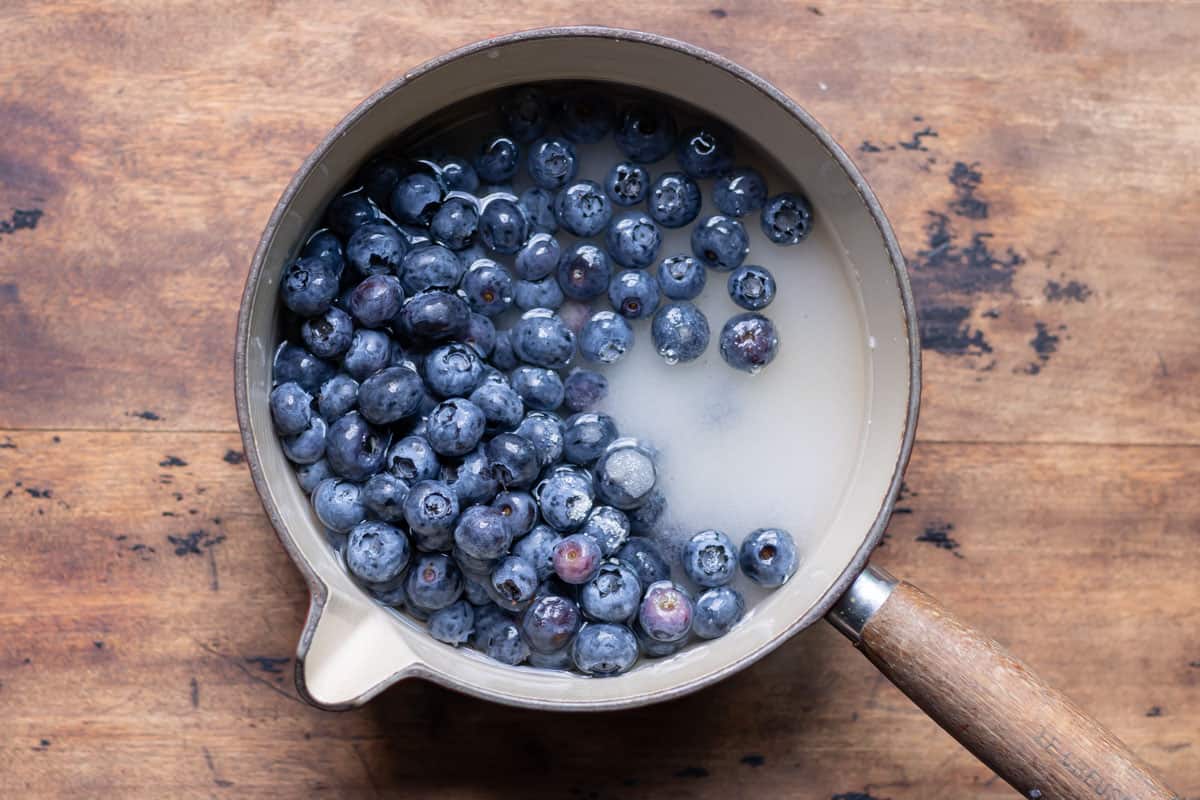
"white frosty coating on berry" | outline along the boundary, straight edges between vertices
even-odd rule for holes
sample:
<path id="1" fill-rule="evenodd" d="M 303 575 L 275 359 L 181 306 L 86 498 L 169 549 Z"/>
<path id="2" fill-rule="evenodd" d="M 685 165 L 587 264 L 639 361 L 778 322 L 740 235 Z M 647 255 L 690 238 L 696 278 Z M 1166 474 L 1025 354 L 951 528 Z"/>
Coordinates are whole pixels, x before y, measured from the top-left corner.
<path id="1" fill-rule="evenodd" d="M 656 480 L 656 474 L 653 462 L 647 455 L 634 448 L 624 448 L 614 452 L 604 460 L 606 475 L 633 497 L 644 497 L 653 487 Z"/>

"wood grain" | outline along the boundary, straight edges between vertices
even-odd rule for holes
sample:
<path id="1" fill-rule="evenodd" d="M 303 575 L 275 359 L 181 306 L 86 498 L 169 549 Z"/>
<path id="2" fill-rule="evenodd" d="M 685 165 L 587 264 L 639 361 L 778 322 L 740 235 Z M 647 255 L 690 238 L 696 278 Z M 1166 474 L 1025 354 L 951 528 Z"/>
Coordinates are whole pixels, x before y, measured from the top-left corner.
<path id="1" fill-rule="evenodd" d="M 899 231 L 925 324 L 926 397 L 908 491 L 877 559 L 985 629 L 1113 730 L 1188 799 L 1199 798 L 1200 542 L 1200 351 L 1193 341 L 1200 280 L 1196 273 L 1200 110 L 1194 102 L 1200 6 L 1184 2 L 960 3 L 849 2 L 609 3 L 597 20 L 566 0 L 474 4 L 468 13 L 429 3 L 111 3 L 15 1 L 0 6 L 0 516 L 0 797 L 420 796 L 721 797 L 747 792 L 815 800 L 951 800 L 1012 797 L 1012 793 L 827 629 L 815 627 L 733 680 L 667 706 L 596 718 L 533 714 L 481 704 L 421 683 L 402 685 L 361 711 L 324 715 L 297 702 L 289 673 L 306 602 L 303 584 L 267 526 L 239 456 L 230 370 L 237 303 L 253 247 L 284 184 L 325 131 L 379 85 L 428 57 L 491 34 L 545 24 L 596 21 L 677 36 L 721 52 L 773 81 L 812 111 L 863 167 Z"/>

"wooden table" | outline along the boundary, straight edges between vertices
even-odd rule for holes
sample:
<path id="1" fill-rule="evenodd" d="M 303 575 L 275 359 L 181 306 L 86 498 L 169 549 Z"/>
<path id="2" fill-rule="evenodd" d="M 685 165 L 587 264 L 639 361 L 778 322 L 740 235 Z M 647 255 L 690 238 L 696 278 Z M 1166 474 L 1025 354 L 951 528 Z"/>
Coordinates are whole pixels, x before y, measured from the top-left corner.
<path id="1" fill-rule="evenodd" d="M 890 212 L 910 261 L 924 325 L 926 390 L 920 432 L 904 498 L 878 562 L 919 584 L 1008 645 L 1117 732 L 1187 798 L 1200 798 L 1200 363 L 1197 345 L 1200 7 L 1180 3 L 792 3 L 764 0 L 720 6 L 619 1 L 585 12 L 575 3 L 402 4 L 132 2 L 117 6 L 9 0 L 0 11 L 0 635 L 0 797 L 537 796 L 594 799 L 623 797 L 1010 798 L 1009 790 L 924 717 L 827 626 L 806 631 L 758 665 L 703 693 L 667 705 L 600 717 L 538 714 L 486 705 L 419 682 L 400 686 L 357 712 L 322 714 L 296 699 L 291 662 L 308 595 L 267 523 L 244 466 L 232 403 L 234 316 L 253 247 L 283 186 L 322 134 L 372 90 L 415 63 L 490 34 L 557 22 L 598 21 L 677 36 L 725 54 L 765 76 L 809 108 L 855 156 Z"/>

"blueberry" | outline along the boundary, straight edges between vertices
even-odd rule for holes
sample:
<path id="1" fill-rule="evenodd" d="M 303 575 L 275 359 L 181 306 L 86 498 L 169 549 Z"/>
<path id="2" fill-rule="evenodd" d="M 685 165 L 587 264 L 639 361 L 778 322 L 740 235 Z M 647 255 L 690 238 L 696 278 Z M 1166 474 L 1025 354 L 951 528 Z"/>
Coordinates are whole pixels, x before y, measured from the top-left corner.
<path id="1" fill-rule="evenodd" d="M 404 289 L 412 295 L 430 289 L 452 290 L 457 287 L 461 280 L 465 271 L 463 265 L 453 251 L 440 245 L 427 245 L 412 249 L 402 260 L 401 279 Z"/>
<path id="2" fill-rule="evenodd" d="M 555 213 L 559 225 L 577 237 L 589 237 L 597 235 L 606 228 L 612 217 L 612 205 L 600 186 L 591 180 L 580 180 L 564 187 L 558 194 L 555 201 Z"/>
<path id="3" fill-rule="evenodd" d="M 721 355 L 728 364 L 737 369 L 754 374 L 773 361 L 779 349 L 779 337 L 774 323 L 763 315 L 751 312 L 747 312 L 735 316 L 726 322 L 720 335 L 719 344 Z"/>
<path id="4" fill-rule="evenodd" d="M 310 464 L 320 460 L 325 453 L 327 445 L 327 424 L 320 416 L 312 416 L 305 429 L 297 433 L 281 438 L 281 447 L 286 457 L 295 464 Z"/>
<path id="5" fill-rule="evenodd" d="M 613 128 L 613 108 L 610 101 L 602 92 L 589 89 L 580 89 L 569 93 L 562 98 L 559 110 L 559 123 L 565 137 L 573 142 L 590 144 L 598 142 L 605 138 Z"/>
<path id="6" fill-rule="evenodd" d="M 602 622 L 626 623 L 637 613 L 642 596 L 642 588 L 635 572 L 624 563 L 617 561 L 610 561 L 602 564 L 593 578 L 583 585 L 580 594 L 580 602 L 583 611 L 589 619 Z"/>
<path id="7" fill-rule="evenodd" d="M 322 384 L 334 374 L 334 368 L 327 362 L 316 357 L 304 349 L 288 342 L 284 342 L 278 347 L 273 362 L 273 377 L 275 384 L 294 382 L 309 393 L 317 392 Z"/>
<path id="8" fill-rule="evenodd" d="M 770 198 L 761 209 L 761 226 L 768 239 L 777 244 L 786 245 L 795 244 L 807 238 L 811 230 L 813 213 L 810 203 L 805 196 L 795 193 L 783 193 Z"/>
<path id="9" fill-rule="evenodd" d="M 579 337 L 579 349 L 583 359 L 604 364 L 612 364 L 620 360 L 633 345 L 633 332 L 628 322 L 622 317 L 610 311 L 601 311 L 594 314 L 584 327 Z"/>
<path id="10" fill-rule="evenodd" d="M 361 381 L 388 365 L 392 350 L 392 341 L 385 332 L 374 330 L 358 329 L 353 334 L 350 345 L 342 359 L 342 367 L 355 379 Z"/>
<path id="11" fill-rule="evenodd" d="M 537 450 L 531 442 L 523 437 L 513 433 L 501 433 L 492 438 L 485 446 L 489 469 L 494 479 L 507 489 L 527 489 L 536 478 L 540 468 Z"/>
<path id="12" fill-rule="evenodd" d="M 424 386 L 419 374 L 407 367 L 388 367 L 372 375 L 362 383 L 358 393 L 359 411 L 368 422 L 377 425 L 386 425 L 412 415 L 418 411 L 424 397 Z"/>
<path id="13" fill-rule="evenodd" d="M 745 604 L 741 593 L 728 585 L 708 589 L 697 598 L 694 609 L 693 630 L 702 639 L 714 639 L 726 635 L 744 616 Z"/>
<path id="14" fill-rule="evenodd" d="M 679 651 L 686 642 L 686 638 L 672 642 L 660 642 L 650 637 L 639 624 L 635 624 L 633 629 L 641 654 L 650 658 L 659 658 L 671 655 Z"/>
<path id="15" fill-rule="evenodd" d="M 549 124 L 551 113 L 550 103 L 544 91 L 535 86 L 521 86 L 508 93 L 500 105 L 500 110 L 505 123 L 505 129 L 519 142 L 529 142 L 541 136 Z"/>
<path id="16" fill-rule="evenodd" d="M 671 582 L 663 580 L 652 584 L 647 588 L 638 612 L 638 623 L 651 639 L 664 642 L 675 642 L 685 638 L 691 630 L 694 609 L 692 600 L 684 590 Z"/>
<path id="17" fill-rule="evenodd" d="M 641 270 L 626 270 L 616 274 L 609 285 L 608 296 L 613 308 L 622 316 L 628 319 L 638 319 L 648 317 L 656 311 L 659 303 L 659 285 L 654 277 Z"/>
<path id="18" fill-rule="evenodd" d="M 627 211 L 614 218 L 606 233 L 606 244 L 609 255 L 617 264 L 629 268 L 644 268 L 653 262 L 661 245 L 661 233 L 653 221 L 643 213 L 634 211 Z"/>
<path id="19" fill-rule="evenodd" d="M 463 596 L 465 600 L 476 606 L 488 605 L 492 603 L 491 598 L 487 591 L 485 577 L 470 572 L 464 571 L 464 592 Z"/>
<path id="20" fill-rule="evenodd" d="M 594 464 L 596 497 L 617 508 L 624 510 L 637 508 L 648 499 L 655 485 L 657 475 L 653 457 L 647 449 L 632 439 L 620 439 L 610 445 Z"/>
<path id="21" fill-rule="evenodd" d="M 524 413 L 523 401 L 514 389 L 509 385 L 491 382 L 485 382 L 474 390 L 468 399 L 484 413 L 487 431 L 510 430 L 519 425 Z"/>
<path id="22" fill-rule="evenodd" d="M 678 301 L 662 306 L 655 315 L 652 322 L 651 331 L 656 350 L 668 364 L 693 361 L 701 356 L 707 347 L 710 339 L 710 331 L 707 318 L 693 303 L 686 301 Z"/>
<path id="23" fill-rule="evenodd" d="M 588 467 L 594 464 L 607 447 L 618 438 L 618 429 L 613 418 L 605 414 L 590 412 L 580 412 L 566 419 L 564 430 L 564 457 L 567 462 L 581 466 Z"/>
<path id="24" fill-rule="evenodd" d="M 602 554 L 606 557 L 613 557 L 627 541 L 630 531 L 630 524 L 627 514 L 610 506 L 596 506 L 590 513 L 579 532 L 593 538 L 600 546 Z"/>
<path id="25" fill-rule="evenodd" d="M 517 173 L 520 151 L 517 142 L 507 136 L 494 134 L 484 140 L 474 162 L 475 169 L 480 179 L 488 183 L 497 184 L 510 180 Z"/>
<path id="26" fill-rule="evenodd" d="M 404 583 L 404 575 L 390 581 L 381 583 L 366 583 L 365 587 L 373 599 L 384 605 L 399 608 L 404 608 L 410 605 Z M 347 542 L 342 548 L 342 553 L 348 545 L 348 536 Z"/>
<path id="27" fill-rule="evenodd" d="M 513 300 L 513 281 L 508 271 L 489 259 L 483 259 L 475 262 L 462 279 L 462 292 L 472 310 L 488 317 L 495 317 L 509 308 Z"/>
<path id="28" fill-rule="evenodd" d="M 566 647 L 579 629 L 582 621 L 579 609 L 575 602 L 568 598 L 552 594 L 545 594 L 536 598 L 521 617 L 521 628 L 532 650 L 542 653 L 549 653 L 559 651 Z"/>
<path id="29" fill-rule="evenodd" d="M 473 167 L 463 159 L 456 157 L 447 157 L 440 160 L 439 166 L 442 179 L 448 189 L 466 192 L 475 192 L 479 186 L 479 179 Z"/>
<path id="30" fill-rule="evenodd" d="M 512 371 L 511 378 L 512 386 L 522 398 L 527 408 L 540 411 L 552 411 L 558 408 L 562 403 L 564 392 L 562 380 L 554 370 L 530 366 L 520 366 Z"/>
<path id="31" fill-rule="evenodd" d="M 709 588 L 726 584 L 731 580 L 737 568 L 738 557 L 731 540 L 722 532 L 710 529 L 699 532 L 692 536 L 685 547 L 682 562 L 684 573 L 698 585 Z"/>
<path id="32" fill-rule="evenodd" d="M 585 521 L 593 506 L 594 494 L 593 480 L 589 473 L 577 467 L 564 465 L 553 468 L 532 492 L 540 504 L 543 518 L 550 526 L 560 531 L 572 531 L 580 527 Z"/>
<path id="33" fill-rule="evenodd" d="M 400 282 L 394 275 L 372 275 L 360 282 L 349 295 L 347 309 L 362 326 L 370 328 L 378 328 L 390 322 L 400 309 L 405 295 Z"/>
<path id="34" fill-rule="evenodd" d="M 608 380 L 598 372 L 586 369 L 575 369 L 564 381 L 564 405 L 573 412 L 580 412 L 590 410 L 607 396 L 608 390 Z"/>
<path id="35" fill-rule="evenodd" d="M 484 246 L 490 251 L 501 254 L 510 255 L 517 253 L 529 238 L 529 224 L 524 212 L 513 196 L 498 196 L 485 201 L 479 218 L 479 237 Z"/>
<path id="36" fill-rule="evenodd" d="M 530 649 L 522 636 L 517 623 L 509 619 L 494 627 L 489 636 L 486 647 L 484 652 L 493 659 L 510 666 L 516 666 L 527 660 L 530 655 Z"/>
<path id="37" fill-rule="evenodd" d="M 530 177 L 536 186 L 549 190 L 559 189 L 574 178 L 578 167 L 578 162 L 573 145 L 564 139 L 553 137 L 545 137 L 534 142 L 529 151 L 527 167 Z"/>
<path id="38" fill-rule="evenodd" d="M 469 318 L 466 330 L 461 339 L 474 348 L 481 358 L 487 358 L 494 348 L 496 339 L 496 331 L 494 323 L 486 316 L 476 313 L 472 313 Z"/>
<path id="39" fill-rule="evenodd" d="M 440 290 L 417 293 L 405 303 L 397 317 L 398 326 L 408 337 L 419 342 L 436 342 L 454 338 L 466 334 L 470 326 L 470 311 L 465 301 L 456 295 Z"/>
<path id="40" fill-rule="evenodd" d="M 431 480 L 439 475 L 441 466 L 436 455 L 427 439 L 418 435 L 409 435 L 398 440 L 389 450 L 384 461 L 384 467 L 411 486 L 417 482 Z"/>
<path id="41" fill-rule="evenodd" d="M 607 288 L 612 272 L 608 257 L 602 249 L 589 242 L 578 242 L 562 252 L 557 269 L 557 278 L 565 296 L 575 300 L 587 300 L 602 295 Z"/>
<path id="42" fill-rule="evenodd" d="M 513 622 L 512 615 L 502 610 L 488 599 L 486 603 L 475 609 L 475 622 L 474 631 L 470 639 L 470 644 L 475 648 L 481 651 L 486 652 L 492 638 L 493 634 L 498 634 L 506 624 Z"/>
<path id="43" fill-rule="evenodd" d="M 537 571 L 539 581 L 543 581 L 554 574 L 554 550 L 557 544 L 562 540 L 562 535 L 549 526 L 544 524 L 538 524 L 527 535 L 518 539 L 512 547 L 512 553 L 525 559 L 532 563 Z"/>
<path id="44" fill-rule="evenodd" d="M 627 105 L 621 112 L 615 135 L 616 144 L 621 151 L 632 160 L 638 163 L 651 163 L 661 160 L 669 153 L 675 140 L 676 130 L 674 119 L 666 109 L 644 102 Z"/>
<path id="45" fill-rule="evenodd" d="M 326 214 L 327 223 L 332 230 L 344 238 L 351 236 L 359 226 L 377 220 L 379 213 L 364 191 L 357 190 L 340 195 L 331 202 Z"/>
<path id="46" fill-rule="evenodd" d="M 328 478 L 334 477 L 326 459 L 323 458 L 310 464 L 298 465 L 295 470 L 297 480 L 302 490 L 307 494 L 311 494 L 319 484 Z"/>
<path id="47" fill-rule="evenodd" d="M 398 272 L 409 247 L 407 240 L 391 225 L 385 222 L 366 224 L 358 228 L 349 240 L 346 249 L 346 260 L 363 276 Z"/>
<path id="48" fill-rule="evenodd" d="M 436 611 L 447 607 L 459 599 L 463 590 L 463 576 L 456 564 L 446 555 L 439 553 L 426 553 L 417 556 L 412 568 L 408 574 L 405 587 L 411 603 L 426 611 Z"/>
<path id="49" fill-rule="evenodd" d="M 329 477 L 316 486 L 310 499 L 315 513 L 322 525 L 338 533 L 347 533 L 365 519 L 366 509 L 362 496 L 362 489 L 358 484 Z"/>
<path id="50" fill-rule="evenodd" d="M 409 485 L 402 480 L 387 472 L 374 474 L 363 486 L 362 497 L 364 505 L 379 518 L 390 523 L 403 521 L 403 504 L 409 492 Z"/>
<path id="51" fill-rule="evenodd" d="M 551 276 L 534 281 L 518 280 L 513 287 L 513 294 L 514 304 L 520 309 L 526 311 L 537 308 L 550 309 L 555 309 L 561 306 L 565 299 L 564 295 L 555 277 Z"/>
<path id="52" fill-rule="evenodd" d="M 394 218 L 401 222 L 416 225 L 428 225 L 438 209 L 443 198 L 443 188 L 437 178 L 423 172 L 416 172 L 408 175 L 398 181 L 390 199 L 390 206 Z"/>
<path id="53" fill-rule="evenodd" d="M 512 329 L 512 343 L 515 354 L 523 361 L 532 365 L 549 369 L 559 369 L 569 365 L 575 350 L 575 336 L 563 322 L 548 309 L 535 309 L 525 313 Z"/>
<path id="54" fill-rule="evenodd" d="M 389 524 L 377 521 L 364 521 L 356 525 L 351 531 L 345 555 L 348 569 L 359 579 L 372 583 L 381 583 L 391 581 L 400 576 L 409 561 L 410 555 L 409 543 L 403 532 Z"/>
<path id="55" fill-rule="evenodd" d="M 341 241 L 336 234 L 327 229 L 319 229 L 310 236 L 302 248 L 300 255 L 304 257 L 316 257 L 327 261 L 333 269 L 334 274 L 340 278 L 344 268 L 344 249 Z"/>
<path id="56" fill-rule="evenodd" d="M 437 242 L 453 250 L 462 250 L 474 242 L 479 221 L 479 211 L 477 199 L 468 194 L 452 192 L 434 215 L 430 223 L 430 231 Z"/>
<path id="57" fill-rule="evenodd" d="M 495 496 L 500 485 L 492 475 L 485 449 L 481 445 L 462 458 L 461 463 L 443 466 L 442 479 L 455 493 L 461 508 L 474 504 L 490 502 Z"/>
<path id="58" fill-rule="evenodd" d="M 555 414 L 542 411 L 531 411 L 515 429 L 515 432 L 532 442 L 538 452 L 539 462 L 543 468 L 559 461 L 562 456 L 564 445 L 564 426 L 562 420 Z"/>
<path id="59" fill-rule="evenodd" d="M 643 586 L 670 579 L 670 567 L 653 541 L 640 536 L 632 536 L 620 549 L 617 554 L 617 559 L 631 568 Z"/>
<path id="60" fill-rule="evenodd" d="M 454 342 L 437 347 L 431 351 L 424 361 L 424 370 L 425 380 L 430 390 L 437 396 L 445 398 L 467 396 L 478 386 L 482 378 L 483 364 L 474 348 L 468 345 Z"/>
<path id="61" fill-rule="evenodd" d="M 288 382 L 275 387 L 270 394 L 269 406 L 276 431 L 283 436 L 297 434 L 306 429 L 312 416 L 313 397 L 296 383 Z"/>
<path id="62" fill-rule="evenodd" d="M 462 456 L 474 449 L 482 437 L 486 424 L 483 413 L 478 407 L 461 397 L 452 397 L 438 405 L 430 414 L 427 421 L 426 437 L 437 454 L 444 456 Z"/>
<path id="63" fill-rule="evenodd" d="M 633 206 L 645 200 L 650 184 L 650 175 L 644 167 L 628 162 L 619 162 L 612 167 L 605 178 L 604 185 L 605 192 L 612 202 L 620 206 Z"/>
<path id="64" fill-rule="evenodd" d="M 771 273 L 763 267 L 749 265 L 740 267 L 730 274 L 727 284 L 729 294 L 734 303 L 743 308 L 754 311 L 762 309 L 771 303 L 776 293 L 776 283 Z"/>
<path id="65" fill-rule="evenodd" d="M 558 230 L 558 223 L 554 210 L 554 193 L 539 187 L 531 187 L 520 194 L 518 204 L 524 213 L 531 233 L 552 234 Z"/>
<path id="66" fill-rule="evenodd" d="M 417 549 L 426 551 L 441 550 L 449 548 L 454 527 L 459 514 L 459 504 L 456 496 L 450 487 L 440 481 L 424 480 L 412 485 L 403 505 L 405 518 Z"/>
<path id="67" fill-rule="evenodd" d="M 490 590 L 489 595 L 503 609 L 514 612 L 524 609 L 533 599 L 538 582 L 535 567 L 531 562 L 517 556 L 508 556 L 500 561 L 492 572 L 488 586 Z"/>
<path id="68" fill-rule="evenodd" d="M 657 272 L 658 284 L 666 297 L 673 300 L 691 300 L 700 295 L 705 286 L 707 271 L 703 263 L 691 256 L 677 255 L 662 260 Z"/>
<path id="69" fill-rule="evenodd" d="M 427 623 L 430 635 L 437 640 L 455 646 L 467 643 L 474 628 L 475 611 L 471 604 L 465 600 L 459 600 L 431 614 Z"/>
<path id="70" fill-rule="evenodd" d="M 397 229 L 405 240 L 410 250 L 429 245 L 434 243 L 427 228 L 423 226 L 404 224 L 399 224 Z"/>
<path id="71" fill-rule="evenodd" d="M 508 553 L 512 540 L 512 535 L 505 518 L 500 511 L 492 507 L 483 505 L 473 505 L 463 511 L 454 529 L 454 543 L 456 548 L 472 558 L 481 559 L 498 559 Z"/>
<path id="72" fill-rule="evenodd" d="M 557 576 L 566 583 L 573 585 L 584 584 L 596 575 L 602 560 L 602 555 L 598 544 L 591 537 L 581 534 L 573 534 L 563 539 L 554 548 L 554 569 Z"/>
<path id="73" fill-rule="evenodd" d="M 763 207 L 766 199 L 766 183 L 759 172 L 750 167 L 739 167 L 720 177 L 715 183 L 713 189 L 713 200 L 716 207 L 722 214 L 733 217 L 742 217 Z"/>
<path id="74" fill-rule="evenodd" d="M 775 588 L 784 584 L 797 570 L 799 563 L 799 558 L 793 539 L 787 531 L 775 528 L 760 528 L 750 533 L 743 541 L 740 548 L 739 563 L 744 574 L 754 582 L 767 588 Z"/>
<path id="75" fill-rule="evenodd" d="M 637 640 L 634 634 L 627 626 L 605 623 L 591 623 L 584 627 L 576 637 L 572 647 L 572 659 L 578 669 L 588 675 L 596 677 L 606 677 L 618 675 L 627 671 L 636 663 L 639 653 Z"/>
<path id="76" fill-rule="evenodd" d="M 667 507 L 667 498 L 661 490 L 656 488 L 642 505 L 628 513 L 631 533 L 641 535 L 656 533 Z"/>
<path id="77" fill-rule="evenodd" d="M 705 126 L 691 128 L 683 132 L 678 141 L 677 156 L 680 165 L 687 174 L 694 178 L 712 178 L 729 171 L 732 167 L 734 156 L 734 145 L 729 135 L 717 125 L 710 124 Z"/>
<path id="78" fill-rule="evenodd" d="M 280 284 L 281 299 L 285 306 L 292 311 L 302 316 L 314 316 L 328 310 L 338 293 L 338 278 L 329 262 L 319 258 L 298 258 L 284 269 Z"/>
<path id="79" fill-rule="evenodd" d="M 538 513 L 538 507 L 531 494 L 523 491 L 505 491 L 496 496 L 492 504 L 503 516 L 514 540 L 526 535 L 532 530 L 537 519 Z"/>
<path id="80" fill-rule="evenodd" d="M 710 267 L 722 271 L 730 271 L 741 265 L 749 251 L 749 240 L 743 225 L 736 219 L 719 215 L 712 215 L 701 220 L 691 232 L 691 247 L 694 255 Z"/>
<path id="81" fill-rule="evenodd" d="M 378 206 L 386 206 L 398 181 L 411 171 L 410 167 L 400 160 L 386 155 L 381 155 L 371 159 L 359 170 L 356 180 L 363 188 L 368 197 Z"/>
<path id="82" fill-rule="evenodd" d="M 516 367 L 519 363 L 512 346 L 511 330 L 498 330 L 496 340 L 491 356 L 491 363 L 499 369 L 510 370 Z"/>
<path id="83" fill-rule="evenodd" d="M 678 172 L 669 172 L 659 176 L 650 189 L 647 201 L 648 211 L 651 218 L 664 227 L 673 229 L 685 226 L 698 217 L 702 201 L 701 192 L 696 182 L 686 175 Z"/>
<path id="84" fill-rule="evenodd" d="M 326 453 L 329 463 L 335 473 L 347 479 L 360 481 L 381 470 L 390 442 L 390 435 L 373 427 L 357 412 L 352 411 L 335 420 L 329 428 Z"/>
<path id="85" fill-rule="evenodd" d="M 301 327 L 301 335 L 309 351 L 319 358 L 330 359 L 339 357 L 349 348 L 354 330 L 353 319 L 344 311 L 335 307 L 331 307 L 321 314 L 305 320 Z"/>

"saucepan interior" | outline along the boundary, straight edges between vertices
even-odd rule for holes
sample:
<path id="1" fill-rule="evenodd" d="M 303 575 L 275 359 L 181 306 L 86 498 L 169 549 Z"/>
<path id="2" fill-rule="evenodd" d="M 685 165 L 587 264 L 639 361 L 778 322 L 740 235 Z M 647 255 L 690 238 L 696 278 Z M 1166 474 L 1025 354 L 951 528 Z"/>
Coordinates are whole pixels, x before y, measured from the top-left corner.
<path id="1" fill-rule="evenodd" d="M 703 686 L 753 662 L 798 630 L 821 616 L 864 564 L 886 521 L 911 444 L 918 390 L 914 319 L 901 257 L 889 227 L 861 176 L 843 153 L 811 118 L 766 82 L 713 55 L 660 37 L 607 29 L 577 28 L 525 32 L 468 47 L 421 67 L 362 103 L 313 153 L 281 198 L 255 257 L 239 319 L 236 378 L 240 422 L 255 483 L 284 545 L 308 578 L 314 605 L 300 644 L 298 678 L 307 697 L 321 706 L 338 707 L 362 702 L 401 677 L 418 676 L 503 703 L 563 709 L 616 708 L 666 699 Z M 328 202 L 367 156 L 446 107 L 511 84 L 565 80 L 600 81 L 658 93 L 705 111 L 739 131 L 809 194 L 823 230 L 836 244 L 835 267 L 844 279 L 858 358 L 840 368 L 799 370 L 795 390 L 849 400 L 828 403 L 847 435 L 818 451 L 793 442 L 795 456 L 817 465 L 836 464 L 839 492 L 820 500 L 806 529 L 793 528 L 805 557 L 799 571 L 785 587 L 761 600 L 729 636 L 658 661 L 644 660 L 626 675 L 604 679 L 501 665 L 467 649 L 455 649 L 431 639 L 416 623 L 375 604 L 349 579 L 319 527 L 272 430 L 267 401 L 271 383 L 271 355 L 278 342 L 277 292 L 280 273 Z M 818 333 L 787 341 L 780 358 L 817 359 L 825 344 Z"/>

